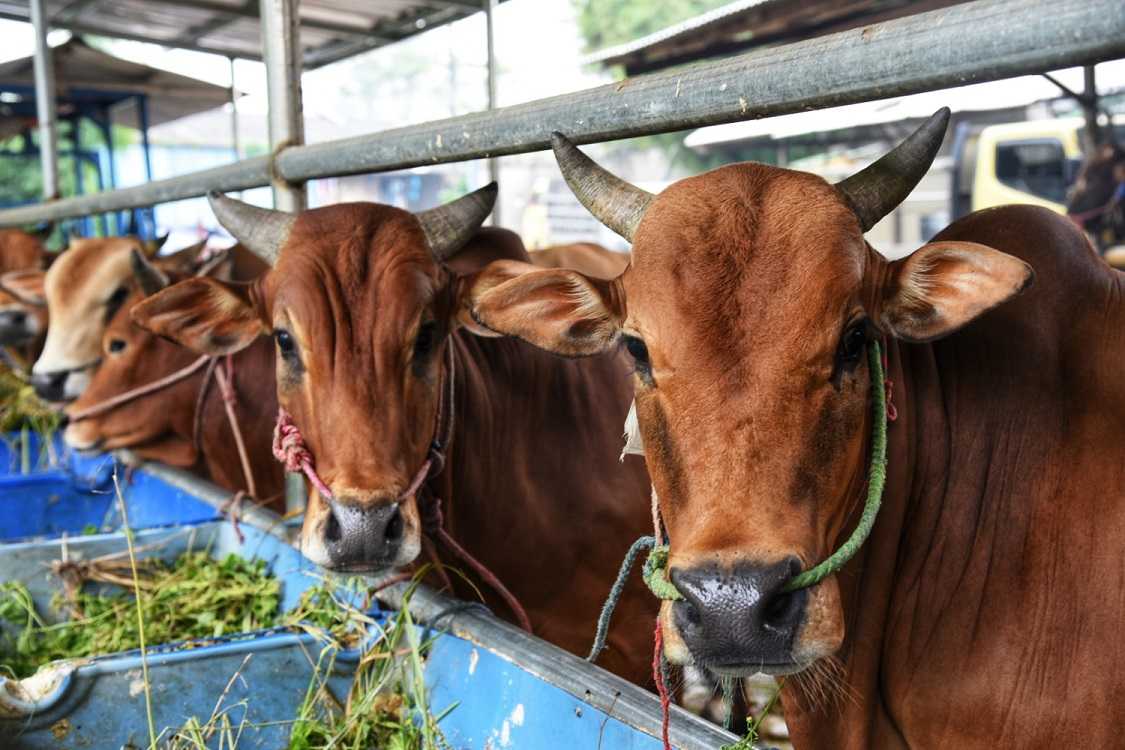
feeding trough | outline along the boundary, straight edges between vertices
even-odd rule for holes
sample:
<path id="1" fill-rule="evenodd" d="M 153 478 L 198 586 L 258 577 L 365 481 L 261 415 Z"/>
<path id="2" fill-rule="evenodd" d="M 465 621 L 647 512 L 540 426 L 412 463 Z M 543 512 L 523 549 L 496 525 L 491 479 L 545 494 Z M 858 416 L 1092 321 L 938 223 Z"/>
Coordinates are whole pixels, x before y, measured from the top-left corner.
<path id="1" fill-rule="evenodd" d="M 495 618 L 482 608 L 457 602 L 421 586 L 406 600 L 407 584 L 396 584 L 367 605 L 367 635 L 356 648 L 330 648 L 315 628 L 280 627 L 184 643 L 149 643 L 144 659 L 138 650 L 53 663 L 21 681 L 0 679 L 0 738 L 21 748 L 145 747 L 148 743 L 144 666 L 151 700 L 153 725 L 166 739 L 192 719 L 203 724 L 222 713 L 239 732 L 238 748 L 283 748 L 308 699 L 310 686 L 323 681 L 331 694 L 345 701 L 358 663 L 401 618 L 395 611 L 407 603 L 413 644 L 425 644 L 416 678 L 430 718 L 451 748 L 661 747 L 659 703 L 655 696 Z M 229 555 L 264 562 L 265 569 L 280 582 L 279 612 L 293 612 L 304 593 L 327 576 L 287 542 L 288 528 L 272 513 L 255 510 L 238 531 L 226 521 L 185 523 L 133 532 L 138 558 L 173 560 L 188 550 L 205 550 L 217 560 Z M 49 617 L 62 584 L 51 563 L 127 557 L 128 541 L 124 532 L 0 543 L 0 581 L 23 583 L 39 611 Z M 137 474 L 165 494 L 185 493 L 210 508 L 225 492 L 168 467 L 143 467 Z M 676 748 L 717 748 L 735 737 L 674 708 L 671 737 Z"/>

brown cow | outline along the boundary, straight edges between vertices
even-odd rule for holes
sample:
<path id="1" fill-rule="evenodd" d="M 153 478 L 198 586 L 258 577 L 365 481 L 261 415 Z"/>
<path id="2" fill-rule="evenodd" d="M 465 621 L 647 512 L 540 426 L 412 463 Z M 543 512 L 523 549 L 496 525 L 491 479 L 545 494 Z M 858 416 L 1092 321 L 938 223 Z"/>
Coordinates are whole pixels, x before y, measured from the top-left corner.
<path id="1" fill-rule="evenodd" d="M 132 236 L 103 238 L 75 239 L 46 273 L 45 287 L 51 321 L 43 351 L 33 366 L 32 382 L 41 398 L 53 402 L 71 401 L 82 393 L 102 357 L 101 348 L 105 327 L 125 298 L 136 288 L 131 265 L 131 255 L 134 248 L 153 258 L 163 241 L 147 242 Z M 201 242 L 170 255 L 156 257 L 154 261 L 163 272 L 189 272 L 195 269 L 206 244 Z M 249 276 L 235 275 L 239 279 L 252 278 L 265 269 L 261 262 L 250 256 L 254 267 L 246 270 Z M 236 273 L 239 265 L 246 265 L 246 260 L 236 261 Z M 234 248 L 236 259 L 243 254 Z"/>
<path id="2" fill-rule="evenodd" d="M 216 375 L 203 366 L 185 378 L 158 391 L 138 397 L 105 412 L 75 420 L 75 415 L 98 407 L 116 397 L 158 381 L 194 364 L 198 355 L 177 344 L 157 336 L 134 323 L 129 314 L 130 307 L 168 285 L 170 279 L 137 251 L 131 260 L 138 283 L 111 318 L 103 336 L 101 362 L 83 393 L 64 410 L 71 419 L 63 435 L 68 445 L 83 452 L 128 448 L 144 459 L 195 470 L 230 491 L 249 490 Z M 273 458 L 270 447 L 277 407 L 272 346 L 263 339 L 232 356 L 236 417 L 247 450 L 258 501 L 272 501 L 276 509 L 282 510 L 284 470 Z"/>
<path id="3" fill-rule="evenodd" d="M 542 268 L 567 268 L 580 271 L 587 275 L 602 279 L 613 279 L 620 275 L 628 265 L 629 253 L 614 252 L 594 243 L 575 243 L 566 245 L 555 246 L 526 252 L 531 263 Z"/>
<path id="4" fill-rule="evenodd" d="M 803 675 L 784 684 L 787 714 L 796 747 L 996 747 L 1121 746 L 1120 706 L 1125 699 L 1125 563 L 1125 465 L 1116 451 L 1125 423 L 1125 393 L 1118 360 L 1125 343 L 1125 277 L 1105 266 L 1071 222 L 1045 209 L 1017 206 L 986 210 L 961 219 L 907 258 L 888 263 L 862 235 L 906 196 L 926 171 L 945 133 L 947 109 L 871 167 L 833 187 L 819 177 L 760 164 L 736 164 L 680 181 L 654 197 L 605 172 L 558 135 L 555 150 L 570 187 L 597 217 L 633 242 L 632 265 L 612 283 L 509 263 L 494 264 L 476 279 L 471 311 L 482 324 L 571 356 L 592 355 L 625 345 L 634 355 L 637 406 L 643 440 L 671 547 L 668 571 L 683 600 L 664 604 L 661 617 L 668 658 L 734 677 L 757 671 Z M 824 560 L 849 536 L 863 507 L 872 417 L 868 349 L 880 337 L 887 338 L 897 420 L 889 428 L 889 476 L 873 534 L 840 573 L 804 590 L 785 591 L 789 577 Z M 1031 281 L 1034 266 L 1040 283 L 1016 299 Z M 839 700 L 816 700 L 821 687 Z"/>
<path id="5" fill-rule="evenodd" d="M 9 359 L 22 368 L 26 368 L 38 355 L 46 330 L 46 310 L 42 300 L 42 275 L 47 259 L 44 242 L 54 227 L 48 225 L 43 229 L 28 233 L 17 229 L 0 229 L 0 347 L 4 347 Z"/>
<path id="6" fill-rule="evenodd" d="M 617 353 L 582 361 L 563 361 L 516 340 L 477 336 L 480 329 L 459 314 L 465 274 L 497 256 L 528 258 L 514 234 L 494 229 L 477 231 L 495 200 L 495 185 L 417 216 L 392 207 L 367 203 L 340 204 L 291 215 L 256 208 L 213 193 L 211 200 L 220 222 L 247 246 L 274 261 L 274 270 L 249 287 L 196 278 L 174 285 L 132 309 L 137 321 L 202 353 L 235 352 L 266 335 L 276 340 L 278 397 L 299 431 L 332 498 L 312 489 L 301 537 L 302 551 L 315 562 L 337 570 L 370 570 L 409 564 L 422 552 L 424 524 L 438 524 L 438 513 L 423 510 L 436 501 L 450 535 L 492 571 L 521 601 L 537 634 L 577 653 L 588 650 L 598 612 L 625 550 L 648 527 L 648 481 L 640 460 L 619 463 L 621 429 L 630 399 L 626 364 Z M 648 673 L 650 624 L 657 608 L 637 582 L 632 583 L 618 612 L 606 665 L 633 679 L 644 680 Z M 408 491 L 452 420 L 452 440 L 441 448 L 448 460 L 414 494 Z M 455 395 L 437 426 L 439 396 L 452 380 Z M 475 575 L 472 579 L 499 613 L 509 611 Z M 464 570 L 464 562 L 439 544 L 442 560 Z M 457 593 L 474 597 L 473 589 L 454 578 Z"/>
<path id="7" fill-rule="evenodd" d="M 1112 130 L 1107 130 L 1111 137 L 1097 148 L 1084 162 L 1067 197 L 1067 211 L 1072 220 L 1091 234 L 1097 246 L 1104 252 L 1116 245 L 1125 245 L 1125 149 L 1112 138 Z M 1110 262 L 1123 265 L 1122 253 L 1118 251 Z"/>
<path id="8" fill-rule="evenodd" d="M 43 286 L 44 271 L 35 268 L 0 273 L 0 344 L 18 363 L 22 369 L 28 369 L 41 352 L 48 325 L 48 311 Z"/>

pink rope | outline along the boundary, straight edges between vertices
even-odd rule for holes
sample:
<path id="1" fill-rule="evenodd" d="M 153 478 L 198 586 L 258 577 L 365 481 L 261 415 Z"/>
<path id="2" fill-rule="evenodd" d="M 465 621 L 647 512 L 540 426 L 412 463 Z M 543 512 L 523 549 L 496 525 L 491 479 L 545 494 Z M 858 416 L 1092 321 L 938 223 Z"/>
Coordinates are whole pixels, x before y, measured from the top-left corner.
<path id="1" fill-rule="evenodd" d="M 293 421 L 292 417 L 283 407 L 279 407 L 278 418 L 275 426 L 272 450 L 276 459 L 284 465 L 286 470 L 290 472 L 302 471 L 324 499 L 329 500 L 333 499 L 332 493 L 316 472 L 313 456 L 308 449 L 298 428 Z"/>
<path id="2" fill-rule="evenodd" d="M 658 615 L 656 622 L 654 637 L 653 676 L 660 700 L 662 716 L 662 738 L 664 750 L 672 750 L 669 737 L 670 721 L 670 693 L 664 679 L 663 660 L 663 635 L 660 620 Z"/>

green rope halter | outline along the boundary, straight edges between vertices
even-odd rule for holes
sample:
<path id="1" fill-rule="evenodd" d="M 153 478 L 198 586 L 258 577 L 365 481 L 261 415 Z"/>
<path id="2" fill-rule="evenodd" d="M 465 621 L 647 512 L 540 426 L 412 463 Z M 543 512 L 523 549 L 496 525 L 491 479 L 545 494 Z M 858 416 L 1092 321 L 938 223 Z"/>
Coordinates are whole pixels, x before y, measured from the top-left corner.
<path id="1" fill-rule="evenodd" d="M 879 342 L 872 342 L 869 353 L 874 416 L 871 463 L 869 468 L 867 496 L 865 506 L 859 522 L 847 541 L 828 558 L 816 566 L 793 577 L 785 586 L 785 591 L 793 591 L 813 586 L 835 573 L 852 558 L 870 534 L 880 507 L 886 476 L 887 410 L 884 372 L 881 349 Z M 643 536 L 631 546 L 619 571 L 618 576 L 600 614 L 594 643 L 587 660 L 593 663 L 605 648 L 610 621 L 634 563 L 644 549 L 651 549 L 643 566 L 643 580 L 657 599 L 673 601 L 684 598 L 668 579 L 666 572 L 670 546 L 658 544 L 655 536 Z"/>
<path id="2" fill-rule="evenodd" d="M 869 360 L 873 401 L 873 419 L 872 455 L 869 470 L 866 503 L 859 522 L 849 538 L 832 555 L 816 566 L 793 577 L 785 586 L 785 591 L 793 591 L 813 586 L 835 573 L 851 559 L 869 536 L 880 507 L 886 476 L 887 411 L 881 348 L 877 340 L 869 346 Z M 654 595 L 663 600 L 680 600 L 682 596 L 669 581 L 665 573 L 669 552 L 669 545 L 655 545 L 644 563 L 644 580 Z"/>

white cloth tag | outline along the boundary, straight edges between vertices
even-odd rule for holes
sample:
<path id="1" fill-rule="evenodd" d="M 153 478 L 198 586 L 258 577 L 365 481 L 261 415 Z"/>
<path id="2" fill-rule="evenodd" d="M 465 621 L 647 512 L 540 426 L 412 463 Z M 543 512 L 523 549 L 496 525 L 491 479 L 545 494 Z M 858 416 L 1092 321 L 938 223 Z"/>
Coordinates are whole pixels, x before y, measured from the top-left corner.
<path id="1" fill-rule="evenodd" d="M 636 412 L 636 405 L 634 400 L 631 405 L 624 426 L 624 436 L 625 443 L 620 458 L 622 462 L 627 454 L 644 456 L 644 447 Z"/>

